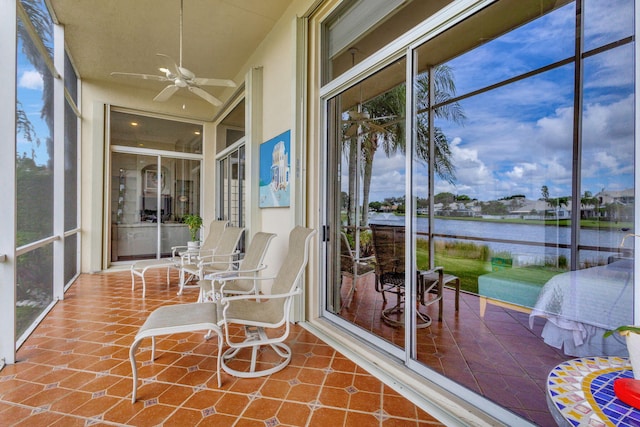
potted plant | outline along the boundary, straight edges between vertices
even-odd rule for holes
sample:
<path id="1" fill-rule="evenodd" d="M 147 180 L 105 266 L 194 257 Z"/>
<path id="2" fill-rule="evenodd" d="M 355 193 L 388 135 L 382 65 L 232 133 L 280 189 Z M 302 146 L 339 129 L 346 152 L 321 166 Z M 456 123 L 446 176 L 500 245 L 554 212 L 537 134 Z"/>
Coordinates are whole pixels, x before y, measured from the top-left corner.
<path id="1" fill-rule="evenodd" d="M 182 222 L 187 225 L 191 236 L 191 241 L 187 243 L 189 247 L 197 247 L 199 240 L 199 231 L 202 226 L 203 222 L 202 217 L 197 214 L 187 214 L 182 217 Z"/>
<path id="2" fill-rule="evenodd" d="M 634 326 L 624 325 L 626 326 L 621 326 L 613 330 L 609 330 L 604 333 L 603 337 L 610 337 L 613 333 L 617 333 L 621 336 L 625 337 L 625 339 L 629 355 L 629 360 L 631 364 L 635 380 L 640 379 L 640 326 Z"/>

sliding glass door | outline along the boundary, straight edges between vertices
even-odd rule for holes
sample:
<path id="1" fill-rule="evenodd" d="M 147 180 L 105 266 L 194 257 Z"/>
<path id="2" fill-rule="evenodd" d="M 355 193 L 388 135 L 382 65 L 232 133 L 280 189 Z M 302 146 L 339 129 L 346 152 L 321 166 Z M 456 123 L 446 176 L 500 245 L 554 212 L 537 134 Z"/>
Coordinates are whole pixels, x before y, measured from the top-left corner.
<path id="1" fill-rule="evenodd" d="M 413 261 L 405 257 L 405 221 L 406 183 L 405 92 L 406 61 L 403 57 L 327 100 L 327 113 L 330 118 L 329 149 L 329 181 L 331 196 L 327 214 L 329 219 L 330 285 L 327 289 L 326 310 L 351 325 L 380 340 L 392 352 L 405 347 L 405 310 L 412 307 L 413 274 L 408 273 L 408 267 Z M 374 248 L 377 243 L 390 249 L 382 256 L 380 252 L 376 255 Z M 387 278 L 393 276 L 394 285 L 388 280 L 379 280 L 383 276 Z"/>
<path id="2" fill-rule="evenodd" d="M 542 426 L 551 421 L 545 402 L 545 376 L 555 365 L 575 356 L 626 356 L 624 342 L 603 338 L 605 330 L 634 322 L 635 162 L 635 67 L 634 2 L 504 0 L 481 5 L 463 17 L 449 15 L 446 9 L 411 42 L 403 38 L 362 63 L 360 53 L 377 29 L 356 40 L 327 60 L 326 69 L 333 78 L 324 89 L 327 164 L 326 181 L 326 278 L 323 306 L 325 316 L 367 342 L 401 358 L 411 368 L 464 394 L 469 390 L 506 409 Z M 420 272 L 440 265 L 448 276 L 442 308 L 423 302 Z M 329 37 L 329 46 L 340 46 Z M 383 22 L 388 28 L 394 17 Z"/>
<path id="3" fill-rule="evenodd" d="M 201 125 L 171 121 L 119 112 L 111 112 L 111 144 L 112 150 L 109 186 L 110 190 L 110 262 L 163 257 L 170 256 L 172 246 L 184 246 L 189 239 L 188 228 L 182 222 L 183 216 L 190 213 L 200 213 L 201 179 Z"/>
<path id="4" fill-rule="evenodd" d="M 218 180 L 217 189 L 218 200 L 217 207 L 217 215 L 219 219 L 228 220 L 231 225 L 239 227 L 246 227 L 246 208 L 247 182 L 245 174 L 246 159 L 245 130 L 246 126 L 245 121 L 245 100 L 242 99 L 226 114 L 217 127 L 217 176 Z M 239 245 L 240 252 L 244 252 L 244 235 Z"/>
<path id="5" fill-rule="evenodd" d="M 114 152 L 112 156 L 111 189 L 111 214 L 112 218 L 111 239 L 111 261 L 121 261 L 170 256 L 172 246 L 185 245 L 189 238 L 188 228 L 181 222 L 181 218 L 188 213 L 199 213 L 199 205 L 200 161 Z"/>

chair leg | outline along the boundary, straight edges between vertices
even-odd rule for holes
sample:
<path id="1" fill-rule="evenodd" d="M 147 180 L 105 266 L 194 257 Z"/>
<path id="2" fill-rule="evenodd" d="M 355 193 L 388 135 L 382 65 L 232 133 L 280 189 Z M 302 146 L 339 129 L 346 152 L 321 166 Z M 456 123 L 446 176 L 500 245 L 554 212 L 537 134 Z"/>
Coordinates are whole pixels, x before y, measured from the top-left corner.
<path id="1" fill-rule="evenodd" d="M 180 269 L 179 278 L 179 290 L 177 294 L 178 296 L 182 295 L 185 283 L 185 274 L 183 269 Z"/>
<path id="2" fill-rule="evenodd" d="M 142 278 L 142 283 L 143 289 L 142 296 L 143 300 L 146 296 L 146 283 L 145 276 L 145 272 L 143 269 Z"/>
<path id="3" fill-rule="evenodd" d="M 256 329 L 249 329 L 245 326 L 245 333 L 247 337 L 243 342 L 238 345 L 228 348 L 219 359 L 222 369 L 226 372 L 237 377 L 244 378 L 254 378 L 272 374 L 285 368 L 290 362 L 292 355 L 291 349 L 285 344 L 281 342 L 277 342 L 265 343 L 264 340 L 268 338 L 263 328 L 259 327 Z M 269 345 L 276 353 L 280 357 L 285 359 L 270 368 L 256 371 L 257 358 L 260 347 Z M 233 359 L 242 348 L 251 348 L 251 358 L 249 371 L 239 371 L 229 367 L 226 361 Z M 256 341 L 255 345 L 251 345 L 252 341 Z"/>
<path id="4" fill-rule="evenodd" d="M 141 337 L 134 341 L 130 348 L 129 355 L 132 372 L 133 381 L 132 390 L 132 405 L 137 401 L 137 393 L 138 375 L 135 354 L 142 341 L 145 337 Z M 218 338 L 218 349 L 217 372 L 217 379 L 218 387 L 221 388 L 221 372 L 222 366 L 221 362 L 223 355 L 222 353 L 223 343 L 222 331 L 216 331 Z M 151 349 L 151 361 L 155 361 L 156 335 L 150 336 L 152 348 Z M 210 331 L 211 334 L 214 331 Z"/>
<path id="5" fill-rule="evenodd" d="M 443 281 L 439 280 L 438 281 L 438 288 L 439 304 L 439 308 L 438 321 L 442 322 L 443 315 L 444 299 L 444 285 Z"/>
<path id="6" fill-rule="evenodd" d="M 483 318 L 485 314 L 487 305 L 487 298 L 482 296 L 481 295 L 479 299 L 480 309 L 480 317 Z"/>
<path id="7" fill-rule="evenodd" d="M 130 349 L 129 355 L 132 371 L 133 380 L 132 391 L 132 404 L 136 403 L 137 393 L 137 385 L 138 379 L 136 362 L 135 357 L 135 353 L 139 345 L 142 340 L 140 339 L 135 341 L 132 345 Z"/>

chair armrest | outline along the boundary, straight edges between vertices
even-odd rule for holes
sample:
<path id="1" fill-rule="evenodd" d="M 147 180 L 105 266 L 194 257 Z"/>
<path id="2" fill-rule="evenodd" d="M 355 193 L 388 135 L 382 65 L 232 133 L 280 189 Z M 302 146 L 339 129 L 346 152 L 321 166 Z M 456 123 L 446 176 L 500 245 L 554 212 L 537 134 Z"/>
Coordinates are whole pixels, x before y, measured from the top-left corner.
<path id="1" fill-rule="evenodd" d="M 444 272 L 444 268 L 441 266 L 437 266 L 433 268 L 428 270 L 419 270 L 420 274 L 427 275 L 425 274 Z"/>
<path id="2" fill-rule="evenodd" d="M 182 252 L 178 252 L 180 256 L 182 264 L 192 264 L 197 262 L 203 253 L 209 253 L 209 252 L 213 253 L 214 249 L 207 249 L 203 250 L 199 249 L 192 249 L 186 248 L 188 249 Z"/>
<path id="3" fill-rule="evenodd" d="M 198 266 L 202 267 L 213 264 L 221 263 L 232 264 L 236 264 L 240 262 L 240 260 L 228 259 L 240 253 L 238 251 L 234 251 L 234 252 L 226 254 L 221 254 L 217 253 L 210 255 L 199 256 Z"/>
<path id="4" fill-rule="evenodd" d="M 181 256 L 181 252 L 189 250 L 187 246 L 173 246 L 172 248 L 171 246 L 172 256 Z"/>
<path id="5" fill-rule="evenodd" d="M 261 265 L 253 269 L 249 269 L 241 270 L 243 269 L 235 270 L 235 273 L 240 274 L 254 273 L 259 272 L 266 269 L 268 267 L 265 265 Z"/>
<path id="6" fill-rule="evenodd" d="M 260 277 L 254 274 L 253 276 L 245 276 L 233 274 L 237 272 L 229 272 L 229 274 L 222 277 L 213 279 L 221 285 L 218 291 L 218 297 L 222 297 L 226 291 L 225 286 L 226 288 L 227 283 L 232 283 L 239 280 L 244 280 L 248 281 L 253 282 L 253 286 L 250 294 L 240 294 L 243 295 L 248 295 L 254 298 L 258 297 L 260 288 L 260 283 L 269 280 L 275 279 L 275 277 Z M 237 293 L 233 289 L 228 293 L 232 294 Z"/>
<path id="7" fill-rule="evenodd" d="M 226 264 L 236 264 L 240 262 L 240 260 L 228 259 L 236 254 L 218 254 L 216 255 L 201 257 L 198 260 L 198 266 L 205 266 L 213 264 L 219 264 L 221 263 Z"/>
<path id="8" fill-rule="evenodd" d="M 242 276 L 253 273 L 257 273 L 267 268 L 267 265 L 261 265 L 253 269 L 243 269 L 233 270 L 221 272 L 216 272 L 205 275 L 205 279 L 221 282 L 228 280 L 234 280 L 241 279 L 252 280 L 259 278 L 256 276 Z M 273 279 L 271 278 L 265 278 L 268 279 Z"/>
<path id="9" fill-rule="evenodd" d="M 215 253 L 216 249 L 199 249 L 190 253 L 191 257 L 193 258 L 202 259 L 202 258 L 214 256 L 216 252 Z M 185 255 L 189 255 L 190 254 L 185 254 Z"/>
<path id="10" fill-rule="evenodd" d="M 292 291 L 287 293 L 281 294 L 262 294 L 258 297 L 260 301 L 264 300 L 277 299 L 288 298 L 286 297 L 294 296 L 301 293 L 302 291 L 298 286 Z M 256 295 L 234 295 L 236 296 L 223 297 L 220 301 L 221 304 L 225 305 L 225 306 L 234 301 L 243 300 L 256 300 Z M 258 301 L 255 302 L 258 303 Z"/>
<path id="11" fill-rule="evenodd" d="M 221 277 L 217 277 L 213 279 L 220 283 L 223 287 L 225 282 L 229 281 L 244 280 L 263 281 L 276 279 L 273 277 L 269 277 L 247 276 L 237 276 L 235 271 L 228 271 L 229 275 L 225 275 Z"/>

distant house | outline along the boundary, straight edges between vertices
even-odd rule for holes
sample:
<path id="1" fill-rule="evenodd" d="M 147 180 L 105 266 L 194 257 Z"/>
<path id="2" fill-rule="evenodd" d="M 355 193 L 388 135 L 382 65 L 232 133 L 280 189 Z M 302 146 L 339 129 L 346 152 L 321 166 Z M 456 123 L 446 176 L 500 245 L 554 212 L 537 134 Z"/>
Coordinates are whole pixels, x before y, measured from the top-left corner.
<path id="1" fill-rule="evenodd" d="M 604 190 L 596 194 L 599 205 L 598 212 L 598 216 L 610 221 L 633 221 L 635 198 L 633 189 L 626 189 L 616 191 L 608 190 Z"/>
<path id="2" fill-rule="evenodd" d="M 614 191 L 608 190 L 604 190 L 596 194 L 595 198 L 597 197 L 601 206 L 613 203 L 624 205 L 633 205 L 635 202 L 634 189 L 626 189 L 624 190 Z"/>
<path id="3" fill-rule="evenodd" d="M 436 216 L 463 217 L 472 217 L 476 214 L 476 210 L 469 207 L 464 203 L 460 202 L 454 202 L 446 205 L 439 203 L 434 205 L 434 212 Z"/>
<path id="4" fill-rule="evenodd" d="M 546 200 L 525 200 L 522 201 L 523 204 L 518 208 L 509 212 L 509 216 L 522 218 L 523 219 L 558 219 L 569 218 L 571 214 L 573 202 L 569 199 L 568 206 L 561 205 L 556 207 L 551 206 Z"/>

